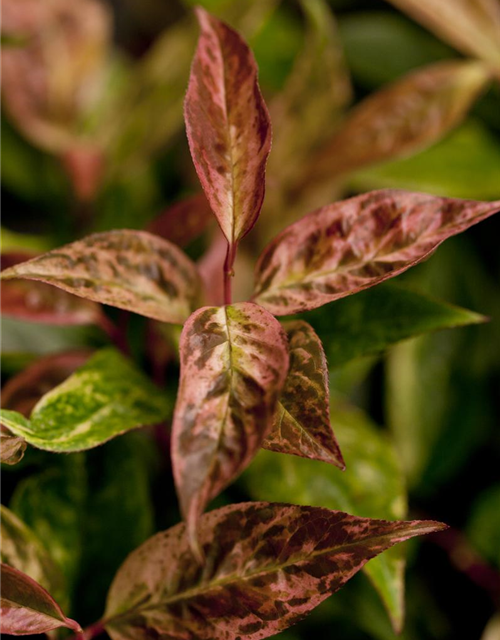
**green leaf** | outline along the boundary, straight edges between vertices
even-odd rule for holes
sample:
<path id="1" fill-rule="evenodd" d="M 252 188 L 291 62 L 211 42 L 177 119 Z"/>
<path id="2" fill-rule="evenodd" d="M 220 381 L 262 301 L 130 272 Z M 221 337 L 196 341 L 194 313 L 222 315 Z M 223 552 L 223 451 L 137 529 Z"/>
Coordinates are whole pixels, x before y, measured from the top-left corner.
<path id="1" fill-rule="evenodd" d="M 0 622 L 2 633 L 13 635 L 27 635 L 44 633 L 60 627 L 67 627 L 78 633 L 82 631 L 79 624 L 65 616 L 59 606 L 47 591 L 27 575 L 7 565 L 1 564 L 1 582 L 2 586 L 1 603 L 2 618 Z"/>
<path id="2" fill-rule="evenodd" d="M 474 503 L 467 525 L 467 534 L 472 543 L 480 554 L 488 561 L 500 568 L 500 547 L 498 543 L 500 539 L 500 484 L 495 484 L 481 493 Z"/>
<path id="3" fill-rule="evenodd" d="M 35 533 L 11 511 L 2 505 L 0 509 L 1 517 L 1 536 L 2 540 L 1 553 L 1 562 L 26 574 L 36 582 L 49 591 L 59 600 L 65 603 L 67 599 L 64 578 L 57 565 Z"/>
<path id="4" fill-rule="evenodd" d="M 331 417 L 346 464 L 346 469 L 343 474 L 331 466 L 319 465 L 314 461 L 290 456 L 277 456 L 271 453 L 262 451 L 240 480 L 254 500 L 280 501 L 292 497 L 295 503 L 344 510 L 357 515 L 388 519 L 400 519 L 406 516 L 406 492 L 396 453 L 390 442 L 362 412 L 345 406 L 332 405 Z M 368 564 L 365 570 L 380 594 L 395 627 L 401 629 L 404 615 L 403 595 L 404 591 L 404 558 L 398 549 L 386 553 Z"/>
<path id="5" fill-rule="evenodd" d="M 486 321 L 484 316 L 432 298 L 415 290 L 391 283 L 385 283 L 374 288 L 329 304 L 319 309 L 308 312 L 300 316 L 308 321 L 318 334 L 323 344 L 330 369 L 337 367 L 355 358 L 382 352 L 391 345 L 416 335 L 447 328 L 479 323 Z"/>
<path id="6" fill-rule="evenodd" d="M 173 640 L 191 638 L 206 640 L 218 637 L 230 640 L 245 637 L 263 638 L 277 633 L 301 619 L 330 595 L 342 587 L 367 561 L 395 544 L 414 536 L 443 529 L 444 525 L 430 521 L 391 522 L 355 517 L 342 512 L 312 507 L 257 502 L 232 505 L 204 514 L 200 523 L 200 541 L 207 560 L 203 569 L 193 561 L 184 524 L 157 534 L 129 556 L 113 581 L 108 597 L 103 623 L 113 640 L 132 638 L 143 640 L 152 636 Z"/>
<path id="7" fill-rule="evenodd" d="M 438 195 L 444 193 L 451 197 L 478 199 L 494 199 L 500 197 L 500 149 L 494 137 L 480 122 L 470 120 L 443 140 L 429 149 L 409 158 L 382 164 L 358 171 L 348 179 L 350 188 L 357 190 L 375 189 L 390 187 L 424 191 Z"/>
<path id="8" fill-rule="evenodd" d="M 92 448 L 135 427 L 158 423 L 164 420 L 169 414 L 170 404 L 162 392 L 116 350 L 109 348 L 101 350 L 64 382 L 42 397 L 33 410 L 29 421 L 15 412 L 3 410 L 1 414 L 2 423 L 14 433 L 25 438 L 28 443 L 41 449 L 58 452 L 73 452 Z"/>

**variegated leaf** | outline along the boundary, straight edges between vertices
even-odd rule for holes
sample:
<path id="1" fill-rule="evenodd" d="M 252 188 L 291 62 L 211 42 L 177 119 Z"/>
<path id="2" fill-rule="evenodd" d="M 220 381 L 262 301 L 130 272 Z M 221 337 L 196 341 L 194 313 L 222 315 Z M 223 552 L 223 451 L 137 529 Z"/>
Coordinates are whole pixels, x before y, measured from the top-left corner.
<path id="1" fill-rule="evenodd" d="M 66 351 L 49 355 L 35 361 L 22 371 L 8 380 L 2 388 L 2 408 L 16 411 L 28 418 L 34 407 L 41 397 L 66 379 L 91 356 L 92 352 L 86 349 Z"/>
<path id="2" fill-rule="evenodd" d="M 257 67 L 251 51 L 236 31 L 198 7 L 197 12 L 201 33 L 193 63 L 185 104 L 185 116 L 188 139 L 195 167 L 208 200 L 231 247 L 232 256 L 238 242 L 253 226 L 259 214 L 263 202 L 265 187 L 265 166 L 271 143 L 271 129 L 268 113 L 257 83 Z"/>
<path id="3" fill-rule="evenodd" d="M 79 299 L 65 292 L 40 282 L 14 280 L 4 282 L 1 288 L 2 315 L 14 317 L 32 321 L 63 325 L 74 325 L 98 323 L 102 316 L 98 305 L 88 300 Z M 3 270 L 29 259 L 34 255 L 23 253 L 8 253 L 1 256 Z"/>
<path id="4" fill-rule="evenodd" d="M 389 86 L 373 94 L 360 103 L 346 119 L 338 131 L 321 150 L 310 166 L 305 178 L 315 183 L 319 180 L 331 180 L 332 176 L 353 171 L 361 167 L 417 152 L 435 143 L 449 131 L 460 123 L 489 80 L 490 74 L 486 66 L 478 62 L 455 60 L 437 63 L 413 72 Z"/>
<path id="5" fill-rule="evenodd" d="M 1 520 L 1 562 L 23 572 L 53 594 L 62 601 L 66 599 L 64 578 L 60 570 L 35 533 L 11 511 L 1 504 L 0 508 Z"/>
<path id="6" fill-rule="evenodd" d="M 45 633 L 57 628 L 66 627 L 78 633 L 81 632 L 80 624 L 66 617 L 59 606 L 49 593 L 29 576 L 7 565 L 1 564 L 1 611 L 0 626 L 1 632 L 10 635 L 28 635 Z"/>
<path id="7" fill-rule="evenodd" d="M 492 215 L 500 210 L 500 201 L 486 202 L 435 197 L 426 194 L 392 190 L 382 190 L 368 193 L 318 209 L 287 228 L 267 246 L 260 258 L 256 270 L 255 300 L 275 315 L 285 315 L 316 308 L 328 302 L 353 294 L 399 274 L 428 257 L 443 241 Z"/>
<path id="8" fill-rule="evenodd" d="M 187 522 L 191 544 L 196 548 L 195 532 L 198 519 L 209 501 L 217 495 L 247 466 L 258 451 L 270 429 L 278 398 L 288 370 L 289 360 L 286 337 L 279 323 L 264 309 L 251 303 L 239 303 L 224 307 L 205 307 L 194 313 L 185 325 L 181 337 L 181 380 L 173 422 L 172 441 L 173 470 L 182 512 Z"/>
<path id="9" fill-rule="evenodd" d="M 202 193 L 186 198 L 169 207 L 150 223 L 148 229 L 150 232 L 174 243 L 183 248 L 203 233 L 208 227 L 213 220 L 212 212 L 206 198 Z"/>
<path id="10" fill-rule="evenodd" d="M 345 465 L 330 423 L 328 368 L 322 344 L 314 330 L 305 320 L 289 321 L 283 325 L 289 340 L 290 366 L 275 416 L 272 430 L 264 442 L 263 447 L 272 451 L 305 457 L 331 463 L 344 470 Z"/>
<path id="11" fill-rule="evenodd" d="M 105 615 L 105 626 L 113 640 L 145 640 L 153 635 L 161 640 L 185 640 L 221 638 L 232 640 L 242 637 L 257 640 L 277 633 L 305 617 L 307 613 L 340 588 L 370 559 L 395 544 L 414 536 L 442 529 L 444 525 L 432 521 L 391 522 L 357 517 L 327 509 L 260 502 L 231 505 L 204 515 L 200 523 L 200 542 L 206 557 L 205 566 L 198 566 L 193 560 L 189 549 L 184 524 L 159 533 L 131 554 L 119 571 L 110 589 Z"/>
<path id="12" fill-rule="evenodd" d="M 178 247 L 167 241 L 143 231 L 119 230 L 95 234 L 3 271 L 1 275 L 2 279 L 21 278 L 46 282 L 78 296 L 138 313 L 165 322 L 182 323 L 198 305 L 201 288 L 199 276 L 193 263 Z"/>
<path id="13" fill-rule="evenodd" d="M 500 5 L 497 0 L 433 0 L 387 0 L 397 7 L 412 16 L 445 40 L 465 53 L 482 59 L 500 70 Z"/>
<path id="14" fill-rule="evenodd" d="M 23 457 L 27 445 L 24 439 L 18 436 L 11 434 L 7 428 L 0 424 L 0 462 L 10 465 L 13 465 L 19 462 Z"/>
<path id="15" fill-rule="evenodd" d="M 170 402 L 158 388 L 118 352 L 111 348 L 100 350 L 72 375 L 41 398 L 35 406 L 28 421 L 18 411 L 0 410 L 0 420 L 3 425 L 35 447 L 53 452 L 72 452 L 90 449 L 133 428 L 162 422 L 171 411 Z"/>

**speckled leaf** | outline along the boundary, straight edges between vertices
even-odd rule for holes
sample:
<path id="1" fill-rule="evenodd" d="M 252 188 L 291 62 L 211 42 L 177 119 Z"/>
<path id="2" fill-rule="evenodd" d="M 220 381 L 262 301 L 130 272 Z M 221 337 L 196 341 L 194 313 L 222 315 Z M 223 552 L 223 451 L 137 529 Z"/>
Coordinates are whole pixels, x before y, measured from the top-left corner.
<path id="1" fill-rule="evenodd" d="M 19 462 L 23 458 L 26 447 L 26 441 L 22 438 L 11 434 L 7 428 L 0 424 L 0 458 L 1 462 L 9 465 L 13 465 Z"/>
<path id="2" fill-rule="evenodd" d="M 193 196 L 186 198 L 170 206 L 151 222 L 148 228 L 150 232 L 174 243 L 183 248 L 203 233 L 213 221 L 213 215 L 207 200 L 204 194 L 198 194 Z"/>
<path id="3" fill-rule="evenodd" d="M 129 557 L 119 571 L 110 589 L 105 615 L 105 625 L 113 640 L 157 638 L 167 640 L 221 639 L 234 640 L 241 637 L 256 640 L 275 634 L 300 620 L 323 600 L 343 586 L 368 560 L 395 544 L 414 536 L 441 529 L 445 526 L 431 521 L 393 522 L 354 517 L 342 512 L 318 508 L 260 502 L 231 505 L 204 515 L 200 523 L 200 543 L 208 560 L 203 567 L 194 563 L 189 549 L 184 525 L 179 525 L 150 539 Z"/>
<path id="4" fill-rule="evenodd" d="M 60 607 L 47 591 L 27 575 L 7 565 L 1 564 L 1 615 L 0 624 L 1 632 L 10 635 L 28 635 L 45 633 L 60 627 L 66 627 L 80 633 L 81 629 L 77 622 L 66 617 Z"/>
<path id="5" fill-rule="evenodd" d="M 23 572 L 53 594 L 58 599 L 62 602 L 66 600 L 64 578 L 58 567 L 34 532 L 11 511 L 2 505 L 0 509 L 1 517 L 1 562 Z"/>
<path id="6" fill-rule="evenodd" d="M 346 463 L 346 471 L 340 474 L 336 469 L 291 456 L 276 456 L 269 452 L 262 451 L 242 476 L 241 483 L 254 500 L 284 500 L 292 496 L 296 504 L 317 506 L 344 510 L 355 515 L 396 520 L 407 516 L 405 484 L 395 448 L 390 440 L 363 412 L 335 401 L 332 405 L 332 418 Z M 404 621 L 404 556 L 401 548 L 397 547 L 370 561 L 364 569 L 379 593 L 396 630 L 401 629 Z"/>
<path id="7" fill-rule="evenodd" d="M 489 80 L 490 75 L 486 66 L 478 62 L 455 60 L 437 63 L 411 73 L 387 87 L 373 94 L 359 104 L 346 119 L 337 134 L 333 136 L 310 165 L 309 172 L 312 182 L 320 179 L 331 180 L 333 176 L 386 160 L 411 154 L 431 146 L 461 122 Z"/>
<path id="8" fill-rule="evenodd" d="M 98 352 L 65 381 L 41 398 L 34 408 L 29 421 L 16 412 L 2 410 L 0 414 L 2 423 L 15 434 L 25 438 L 29 444 L 42 449 L 58 452 L 82 451 L 97 446 L 114 437 L 136 427 L 160 422 L 166 418 L 170 410 L 170 404 L 162 392 L 117 351 L 110 347 Z"/>
<path id="9" fill-rule="evenodd" d="M 266 247 L 257 264 L 255 301 L 276 315 L 285 315 L 316 308 L 331 301 L 356 293 L 397 275 L 425 259 L 447 238 L 463 231 L 500 210 L 500 201 L 486 202 L 435 197 L 426 194 L 392 190 L 383 190 L 368 193 L 318 209 L 287 228 Z"/>
<path id="10" fill-rule="evenodd" d="M 265 166 L 271 143 L 271 132 L 269 116 L 257 83 L 257 68 L 252 53 L 237 32 L 199 7 L 197 13 L 201 31 L 197 49 L 193 62 L 185 104 L 185 116 L 188 139 L 195 167 L 208 200 L 233 251 L 238 241 L 253 227 L 263 202 L 265 186 Z"/>
<path id="11" fill-rule="evenodd" d="M 28 419 L 32 410 L 41 397 L 66 379 L 91 356 L 92 352 L 86 349 L 80 349 L 52 354 L 36 360 L 16 375 L 10 378 L 2 388 L 2 408 L 19 412 Z"/>
<path id="12" fill-rule="evenodd" d="M 300 456 L 330 463 L 344 469 L 344 462 L 330 423 L 328 368 L 322 344 L 313 328 L 305 321 L 297 320 L 283 324 L 289 342 L 290 364 L 289 370 L 274 419 L 273 428 L 264 442 L 263 447 L 272 451 Z"/>
<path id="13" fill-rule="evenodd" d="M 195 534 L 197 520 L 210 500 L 226 487 L 247 466 L 258 451 L 271 428 L 279 394 L 283 386 L 289 365 L 287 340 L 280 324 L 264 309 L 251 303 L 240 303 L 224 307 L 206 307 L 195 312 L 184 326 L 180 341 L 181 363 L 181 377 L 172 430 L 172 450 L 174 477 L 183 515 L 187 522 L 191 542 L 196 549 Z"/>
<path id="14" fill-rule="evenodd" d="M 2 315 L 51 324 L 74 325 L 98 323 L 101 317 L 99 306 L 88 300 L 79 299 L 65 292 L 40 282 L 16 280 L 3 282 L 1 290 Z M 31 258 L 33 254 L 20 253 L 2 254 L 2 271 Z"/>
<path id="15" fill-rule="evenodd" d="M 438 0 L 387 0 L 407 13 L 433 31 L 440 37 L 467 54 L 481 58 L 500 70 L 500 6 L 497 0 Z"/>
<path id="16" fill-rule="evenodd" d="M 165 322 L 182 323 L 198 305 L 200 293 L 200 280 L 194 264 L 178 247 L 165 240 L 143 231 L 120 230 L 95 234 L 8 269 L 1 274 L 2 279 L 21 278 L 42 281 L 84 298 L 135 312 Z"/>

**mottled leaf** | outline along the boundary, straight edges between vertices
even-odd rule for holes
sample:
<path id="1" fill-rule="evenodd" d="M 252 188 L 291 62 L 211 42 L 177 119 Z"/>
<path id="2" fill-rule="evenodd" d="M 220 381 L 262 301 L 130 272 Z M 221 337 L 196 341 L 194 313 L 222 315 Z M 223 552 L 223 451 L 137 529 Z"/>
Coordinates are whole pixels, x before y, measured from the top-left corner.
<path id="1" fill-rule="evenodd" d="M 237 242 L 253 227 L 263 202 L 265 186 L 265 165 L 271 142 L 270 120 L 257 83 L 257 68 L 252 53 L 237 32 L 199 7 L 197 12 L 201 33 L 193 63 L 185 104 L 185 116 L 188 139 L 195 167 L 208 200 L 231 247 L 233 256 Z"/>
<path id="2" fill-rule="evenodd" d="M 345 510 L 353 514 L 386 519 L 401 519 L 407 515 L 405 486 L 396 450 L 386 436 L 360 411 L 337 402 L 332 405 L 332 418 L 346 463 L 346 470 L 341 475 L 336 469 L 290 456 L 278 456 L 262 451 L 243 475 L 241 481 L 253 499 L 279 501 L 292 497 L 297 504 Z M 404 617 L 404 557 L 400 548 L 394 548 L 373 560 L 363 568 L 378 591 L 396 629 L 401 629 Z"/>
<path id="3" fill-rule="evenodd" d="M 397 7 L 406 12 L 454 46 L 468 54 L 483 59 L 494 67 L 500 70 L 500 6 L 496 0 L 441 0 L 437 3 L 433 0 L 387 0 Z"/>
<path id="4" fill-rule="evenodd" d="M 430 146 L 461 122 L 489 79 L 488 69 L 481 63 L 468 61 L 443 61 L 413 72 L 403 78 L 371 95 L 355 107 L 337 132 L 322 149 L 308 170 L 306 180 L 331 180 L 332 176 L 350 172 L 361 167 L 397 157 L 411 154 Z"/>
<path id="5" fill-rule="evenodd" d="M 500 202 L 482 202 L 436 197 L 425 194 L 391 190 L 383 190 L 365 194 L 318 209 L 287 228 L 266 247 L 257 264 L 255 301 L 276 315 L 285 315 L 316 308 L 331 301 L 356 293 L 397 275 L 425 259 L 447 238 L 461 232 L 500 210 Z"/>
<path id="6" fill-rule="evenodd" d="M 344 470 L 345 465 L 330 423 L 328 368 L 322 344 L 312 327 L 305 321 L 297 320 L 283 324 L 289 343 L 290 365 L 288 374 L 281 394 L 272 429 L 262 446 L 272 451 L 305 457 L 331 463 Z"/>
<path id="7" fill-rule="evenodd" d="M 23 572 L 49 591 L 58 599 L 66 601 L 64 578 L 58 567 L 35 533 L 11 511 L 2 505 L 0 509 L 1 517 L 1 536 L 2 540 L 1 551 L 1 562 Z"/>
<path id="8" fill-rule="evenodd" d="M 240 303 L 224 307 L 206 307 L 195 312 L 184 326 L 180 341 L 181 361 L 181 380 L 174 417 L 172 436 L 173 469 L 182 512 L 187 522 L 191 542 L 194 546 L 197 521 L 207 504 L 247 466 L 258 451 L 270 429 L 278 398 L 288 370 L 289 360 L 286 337 L 279 323 L 264 309 L 251 303 Z"/>
<path id="9" fill-rule="evenodd" d="M 164 211 L 150 223 L 148 230 L 152 233 L 170 241 L 183 248 L 203 233 L 208 227 L 213 220 L 212 213 L 206 198 L 202 193 L 182 200 L 168 208 Z"/>
<path id="10" fill-rule="evenodd" d="M 231 505 L 204 515 L 200 524 L 200 543 L 208 560 L 203 567 L 194 563 L 189 549 L 184 525 L 179 525 L 150 539 L 130 556 L 119 571 L 110 589 L 105 615 L 105 625 L 113 640 L 133 637 L 139 640 L 154 636 L 163 639 L 211 639 L 215 636 L 229 640 L 243 637 L 257 640 L 275 634 L 300 620 L 323 600 L 343 586 L 368 560 L 395 544 L 414 536 L 441 529 L 445 526 L 431 521 L 391 522 L 361 518 L 326 509 L 260 502 Z"/>
<path id="11" fill-rule="evenodd" d="M 2 315 L 51 324 L 73 325 L 99 323 L 101 315 L 98 305 L 88 300 L 79 299 L 63 291 L 39 282 L 13 280 L 2 283 L 1 291 Z M 32 255 L 23 253 L 8 253 L 1 256 L 3 270 L 32 258 Z"/>
<path id="12" fill-rule="evenodd" d="M 28 419 L 35 405 L 43 395 L 65 380 L 91 356 L 91 350 L 79 350 L 67 351 L 50 355 L 35 361 L 22 371 L 9 379 L 2 388 L 2 408 L 17 411 Z"/>
<path id="13" fill-rule="evenodd" d="M 47 591 L 27 575 L 7 565 L 1 564 L 1 583 L 2 587 L 1 600 L 1 631 L 6 634 L 13 635 L 28 635 L 44 633 L 60 627 L 66 627 L 76 632 L 81 632 L 80 624 L 66 617 L 60 607 Z"/>
<path id="14" fill-rule="evenodd" d="M 198 305 L 200 293 L 200 281 L 195 266 L 181 250 L 171 243 L 146 232 L 127 230 L 120 230 L 95 234 L 8 269 L 0 274 L 3 279 L 20 278 L 42 281 L 84 298 L 118 307 L 166 322 L 182 323 Z"/>
<path id="15" fill-rule="evenodd" d="M 19 462 L 23 458 L 26 447 L 26 443 L 23 438 L 21 438 L 12 434 L 2 425 L 0 425 L 0 456 L 1 462 L 9 465 L 13 465 Z"/>
<path id="16" fill-rule="evenodd" d="M 170 410 L 170 404 L 162 392 L 118 352 L 110 347 L 98 352 L 65 381 L 41 398 L 34 408 L 29 421 L 17 412 L 2 410 L 0 415 L 2 424 L 17 435 L 24 437 L 29 444 L 42 449 L 58 452 L 82 451 L 97 446 L 114 437 L 139 426 L 158 423 L 166 418 Z"/>
<path id="17" fill-rule="evenodd" d="M 487 321 L 484 316 L 430 297 L 415 290 L 391 283 L 383 283 L 381 285 L 352 296 L 339 300 L 307 313 L 303 316 L 313 327 L 319 336 L 324 347 L 329 368 L 338 367 L 353 359 L 382 352 L 393 344 L 413 336 L 442 329 L 480 323 Z"/>

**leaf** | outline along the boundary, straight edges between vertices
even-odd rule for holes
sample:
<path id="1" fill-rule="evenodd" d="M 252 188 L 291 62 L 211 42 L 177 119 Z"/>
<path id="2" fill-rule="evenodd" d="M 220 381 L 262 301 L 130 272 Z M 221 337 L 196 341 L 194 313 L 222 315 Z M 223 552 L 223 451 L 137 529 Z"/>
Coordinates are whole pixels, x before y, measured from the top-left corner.
<path id="1" fill-rule="evenodd" d="M 59 606 L 47 591 L 27 575 L 7 565 L 1 564 L 1 582 L 2 586 L 1 603 L 1 627 L 2 633 L 13 635 L 28 635 L 44 633 L 60 627 L 66 627 L 78 633 L 82 631 L 78 623 L 66 617 Z"/>
<path id="2" fill-rule="evenodd" d="M 8 380 L 2 388 L 2 408 L 17 411 L 27 418 L 36 404 L 43 395 L 65 380 L 80 366 L 89 358 L 92 352 L 88 350 L 81 349 L 53 354 L 35 361 L 22 371 Z"/>
<path id="3" fill-rule="evenodd" d="M 500 210 L 500 202 L 481 202 L 435 197 L 425 194 L 391 190 L 383 190 L 365 194 L 318 209 L 287 228 L 263 251 L 256 268 L 255 301 L 275 315 L 286 315 L 316 308 L 331 301 L 356 293 L 397 275 L 425 259 L 447 238 L 461 232 Z"/>
<path id="4" fill-rule="evenodd" d="M 326 509 L 260 502 L 231 505 L 204 515 L 200 524 L 200 542 L 208 560 L 203 568 L 194 563 L 189 549 L 184 524 L 159 533 L 130 555 L 117 574 L 109 592 L 105 616 L 105 626 L 112 639 L 117 640 L 133 637 L 140 640 L 154 635 L 166 639 L 223 637 L 227 640 L 239 638 L 263 638 L 279 632 L 301 619 L 323 600 L 343 586 L 368 560 L 389 547 L 413 536 L 442 529 L 444 525 L 430 521 L 391 522 L 361 518 Z"/>
<path id="5" fill-rule="evenodd" d="M 0 425 L 0 456 L 1 462 L 10 465 L 16 464 L 23 458 L 26 447 L 26 443 L 22 437 L 14 436 L 2 425 Z"/>
<path id="6" fill-rule="evenodd" d="M 98 323 L 101 317 L 99 307 L 91 301 L 76 298 L 65 292 L 40 282 L 13 280 L 4 282 L 1 289 L 2 315 L 38 322 L 60 325 L 77 325 Z M 13 254 L 2 254 L 2 267 L 7 268 L 28 258 L 30 256 L 20 256 Z"/>
<path id="7" fill-rule="evenodd" d="M 95 234 L 5 270 L 1 275 L 3 279 L 24 278 L 48 283 L 81 297 L 138 313 L 165 322 L 182 323 L 198 304 L 201 284 L 195 266 L 181 250 L 167 241 L 142 231 L 120 230 Z"/>
<path id="8" fill-rule="evenodd" d="M 332 303 L 304 315 L 317 333 L 323 345 L 330 370 L 358 357 L 380 353 L 393 344 L 413 336 L 441 329 L 485 322 L 484 316 L 430 297 L 415 290 L 391 283 L 384 283 L 376 287 Z"/>
<path id="9" fill-rule="evenodd" d="M 185 104 L 185 116 L 187 133 L 192 157 L 199 178 L 208 200 L 229 243 L 232 258 L 238 241 L 254 226 L 263 202 L 265 186 L 265 164 L 270 150 L 271 138 L 270 122 L 266 107 L 257 84 L 257 67 L 251 51 L 238 33 L 199 7 L 196 11 L 200 25 L 201 33 L 193 63 Z"/>
<path id="10" fill-rule="evenodd" d="M 431 148 L 412 157 L 361 169 L 348 178 L 349 188 L 358 191 L 385 188 L 399 188 L 424 191 L 438 195 L 445 193 L 451 197 L 477 199 L 494 199 L 500 197 L 500 150 L 495 137 L 481 122 L 470 120 L 453 132 L 448 137 Z"/>
<path id="11" fill-rule="evenodd" d="M 337 402 L 332 405 L 332 418 L 346 463 L 346 471 L 340 475 L 335 469 L 318 464 L 313 461 L 289 456 L 278 456 L 262 451 L 243 475 L 240 481 L 253 499 L 279 501 L 291 496 L 297 504 L 345 510 L 357 515 L 388 519 L 400 519 L 406 516 L 406 490 L 396 451 L 388 439 L 369 419 L 363 412 Z M 391 550 L 369 563 L 364 569 L 378 591 L 396 629 L 401 629 L 404 617 L 404 557 L 399 548 Z"/>
<path id="12" fill-rule="evenodd" d="M 166 418 L 170 410 L 170 404 L 161 391 L 119 353 L 110 347 L 98 352 L 65 381 L 41 398 L 34 408 L 29 421 L 16 412 L 1 410 L 1 422 L 15 434 L 24 437 L 28 443 L 38 448 L 56 452 L 73 452 L 93 448 L 114 437 L 139 426 L 159 423 Z"/>
<path id="13" fill-rule="evenodd" d="M 333 176 L 350 172 L 361 167 L 401 156 L 406 156 L 429 147 L 460 123 L 489 80 L 489 71 L 482 63 L 467 61 L 453 61 L 440 62 L 412 72 L 403 78 L 371 95 L 356 106 L 337 132 L 321 150 L 310 166 L 307 174 L 313 182 L 322 179 L 331 180 Z"/>
<path id="14" fill-rule="evenodd" d="M 240 303 L 224 307 L 205 307 L 194 313 L 185 325 L 180 340 L 181 376 L 172 430 L 172 461 L 175 481 L 183 515 L 187 522 L 191 545 L 195 548 L 197 520 L 210 500 L 220 493 L 250 462 L 261 446 L 271 427 L 277 401 L 288 371 L 289 359 L 286 337 L 279 323 L 263 309 L 251 303 Z"/>
<path id="15" fill-rule="evenodd" d="M 311 326 L 305 321 L 298 320 L 283 324 L 289 343 L 290 367 L 278 405 L 272 429 L 262 446 L 272 451 L 300 456 L 331 463 L 345 470 L 344 461 L 330 423 L 328 373 L 327 363 L 321 342 Z"/>
<path id="16" fill-rule="evenodd" d="M 54 561 L 33 531 L 29 528 L 11 511 L 2 505 L 0 509 L 1 517 L 1 536 L 2 540 L 1 553 L 1 562 L 23 572 L 36 582 L 51 592 L 54 596 L 62 601 L 66 600 L 64 578 Z"/>
<path id="17" fill-rule="evenodd" d="M 441 0 L 438 4 L 432 0 L 388 0 L 394 5 L 429 28 L 439 36 L 468 55 L 481 58 L 500 70 L 500 8 L 495 0 L 482 0 L 478 3 L 474 0 Z"/>
<path id="18" fill-rule="evenodd" d="M 174 243 L 181 247 L 185 247 L 203 233 L 208 227 L 213 220 L 211 210 L 206 197 L 202 194 L 198 194 L 179 201 L 164 211 L 156 218 L 151 222 L 148 228 L 150 232 Z"/>
<path id="19" fill-rule="evenodd" d="M 500 536 L 500 484 L 496 483 L 482 491 L 474 502 L 473 507 L 467 525 L 467 534 L 473 545 L 484 558 L 495 566 L 500 567 L 500 550 L 498 545 L 498 541 Z"/>

